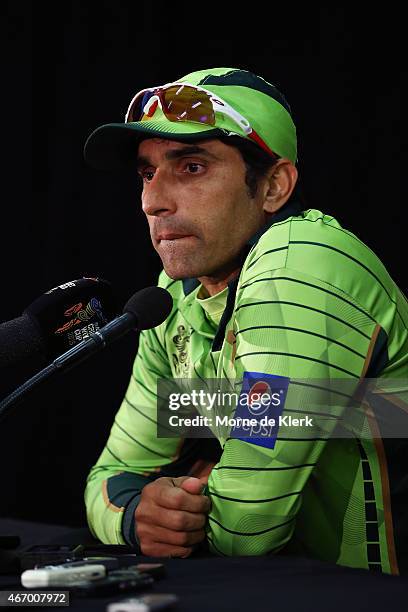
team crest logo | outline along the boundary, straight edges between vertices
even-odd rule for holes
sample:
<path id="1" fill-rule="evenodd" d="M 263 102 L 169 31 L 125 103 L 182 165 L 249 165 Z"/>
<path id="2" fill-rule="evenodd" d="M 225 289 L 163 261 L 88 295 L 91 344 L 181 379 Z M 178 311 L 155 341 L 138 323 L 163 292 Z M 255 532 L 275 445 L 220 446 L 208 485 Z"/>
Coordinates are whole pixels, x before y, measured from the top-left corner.
<path id="1" fill-rule="evenodd" d="M 173 359 L 173 363 L 177 376 L 182 377 L 188 375 L 189 369 L 188 349 L 188 344 L 190 340 L 190 334 L 186 332 L 186 328 L 182 325 L 178 325 L 177 330 L 178 334 L 174 335 L 172 339 L 174 344 L 177 352 L 172 354 Z"/>

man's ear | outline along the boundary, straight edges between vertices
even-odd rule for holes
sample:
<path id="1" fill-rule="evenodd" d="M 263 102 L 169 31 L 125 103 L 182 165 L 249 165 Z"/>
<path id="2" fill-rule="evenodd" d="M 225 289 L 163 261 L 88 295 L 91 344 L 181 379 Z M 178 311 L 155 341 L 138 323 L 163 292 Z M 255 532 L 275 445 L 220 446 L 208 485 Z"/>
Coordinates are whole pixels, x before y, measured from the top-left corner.
<path id="1" fill-rule="evenodd" d="M 274 214 L 285 204 L 291 195 L 295 187 L 298 177 L 298 173 L 297 169 L 291 161 L 285 158 L 281 158 L 271 168 L 265 178 L 264 189 L 263 195 L 264 195 L 263 209 L 265 213 Z"/>

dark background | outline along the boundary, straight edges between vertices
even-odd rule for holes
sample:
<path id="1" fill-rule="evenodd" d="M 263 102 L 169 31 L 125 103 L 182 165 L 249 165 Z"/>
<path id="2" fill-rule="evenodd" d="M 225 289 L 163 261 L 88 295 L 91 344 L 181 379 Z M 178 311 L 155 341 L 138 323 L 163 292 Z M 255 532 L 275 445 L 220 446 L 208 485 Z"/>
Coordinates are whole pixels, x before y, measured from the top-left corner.
<path id="1" fill-rule="evenodd" d="M 1 2 L 1 91 L 0 100 L 2 200 L 0 217 L 1 279 L 0 322 L 15 318 L 37 296 L 56 285 L 86 275 L 97 275 L 111 281 L 120 306 L 138 289 L 155 283 L 161 264 L 151 246 L 146 223 L 140 210 L 139 189 L 134 172 L 117 175 L 99 172 L 86 166 L 82 157 L 83 141 L 99 124 L 122 121 L 131 97 L 141 88 L 174 80 L 193 70 L 216 66 L 243 67 L 259 74 L 282 89 L 291 105 L 299 137 L 299 167 L 308 206 L 334 215 L 343 226 L 353 231 L 378 254 L 403 291 L 407 290 L 405 235 L 406 231 L 405 162 L 406 71 L 403 67 L 404 32 L 398 30 L 398 17 L 373 25 L 373 16 L 367 13 L 361 18 L 343 8 L 280 7 L 277 3 L 250 3 L 239 8 L 235 3 L 87 2 L 44 3 L 46 2 Z M 0 425 L 0 515 L 74 525 L 84 525 L 83 490 L 87 472 L 100 453 L 125 390 L 137 344 L 137 335 L 132 333 L 113 347 L 29 397 Z M 2 396 L 39 368 L 34 363 L 31 369 L 17 367 L 6 374 L 0 372 Z"/>

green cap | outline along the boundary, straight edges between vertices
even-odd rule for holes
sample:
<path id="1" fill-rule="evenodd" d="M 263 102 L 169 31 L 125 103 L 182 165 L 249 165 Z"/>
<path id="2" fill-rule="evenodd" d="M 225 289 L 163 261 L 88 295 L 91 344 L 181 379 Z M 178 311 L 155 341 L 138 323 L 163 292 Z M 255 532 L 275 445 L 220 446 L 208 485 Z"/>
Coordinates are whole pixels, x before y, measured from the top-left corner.
<path id="1" fill-rule="evenodd" d="M 297 146 L 296 129 L 292 119 L 290 107 L 282 93 L 273 85 L 262 78 L 248 71 L 234 68 L 215 68 L 194 72 L 175 80 L 174 83 L 186 83 L 199 86 L 219 97 L 247 120 L 252 128 L 273 152 L 296 163 L 297 159 Z M 188 142 L 224 136 L 228 134 L 235 134 L 244 138 L 250 139 L 229 116 L 217 112 L 215 126 L 211 126 L 196 122 L 182 121 L 169 121 L 158 106 L 152 119 L 127 123 L 115 123 L 102 125 L 92 132 L 85 143 L 84 152 L 85 160 L 94 167 L 100 169 L 118 169 L 133 162 L 136 157 L 138 143 L 148 137 L 159 137 L 184 142 Z"/>

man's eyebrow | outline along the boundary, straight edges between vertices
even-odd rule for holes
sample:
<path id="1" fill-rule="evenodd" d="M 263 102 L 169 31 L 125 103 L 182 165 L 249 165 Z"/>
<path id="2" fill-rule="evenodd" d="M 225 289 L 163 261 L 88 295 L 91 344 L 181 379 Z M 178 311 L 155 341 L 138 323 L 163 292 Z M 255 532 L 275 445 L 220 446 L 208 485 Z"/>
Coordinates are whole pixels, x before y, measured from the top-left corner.
<path id="1" fill-rule="evenodd" d="M 213 159 L 217 159 L 216 156 L 211 153 L 206 149 L 202 147 L 195 145 L 191 145 L 182 148 L 169 151 L 165 154 L 165 158 L 169 160 L 178 159 L 182 157 L 192 155 L 199 154 Z"/>
<path id="2" fill-rule="evenodd" d="M 136 160 L 136 165 L 137 169 L 141 169 L 143 167 L 151 165 L 151 163 L 149 159 L 147 157 L 143 156 L 138 156 Z"/>
<path id="3" fill-rule="evenodd" d="M 206 149 L 202 147 L 195 145 L 191 145 L 177 149 L 171 150 L 165 153 L 165 159 L 170 160 L 174 160 L 191 155 L 199 154 L 207 157 L 211 159 L 218 159 L 215 155 L 211 153 Z M 152 165 L 152 163 L 147 157 L 143 156 L 138 156 L 136 162 L 137 168 L 139 169 L 142 167 Z"/>

